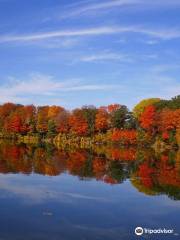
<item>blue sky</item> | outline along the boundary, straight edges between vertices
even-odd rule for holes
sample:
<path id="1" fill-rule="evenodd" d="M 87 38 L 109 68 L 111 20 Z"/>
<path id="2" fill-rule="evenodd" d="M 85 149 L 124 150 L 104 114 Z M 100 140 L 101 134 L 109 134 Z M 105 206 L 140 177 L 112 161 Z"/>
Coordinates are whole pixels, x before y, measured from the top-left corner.
<path id="1" fill-rule="evenodd" d="M 170 98 L 180 93 L 180 0 L 174 0 L 85 0 L 81 1 L 75 0 L 33 0 L 29 1 L 19 0 L 0 0 L 0 102 L 13 102 L 25 104 L 47 105 L 62 105 L 69 109 L 88 104 L 92 104 L 97 106 L 118 103 L 127 105 L 131 109 L 140 99 L 152 97 Z"/>

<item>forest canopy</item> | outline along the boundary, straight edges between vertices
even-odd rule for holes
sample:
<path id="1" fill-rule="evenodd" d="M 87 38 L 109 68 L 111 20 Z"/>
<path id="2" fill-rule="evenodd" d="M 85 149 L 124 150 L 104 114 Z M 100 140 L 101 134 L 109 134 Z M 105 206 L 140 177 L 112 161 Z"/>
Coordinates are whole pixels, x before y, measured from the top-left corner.
<path id="1" fill-rule="evenodd" d="M 180 128 L 180 96 L 176 96 L 170 100 L 166 100 L 157 98 L 145 99 L 143 100 L 135 106 L 132 112 L 124 105 L 118 104 L 113 104 L 106 106 L 102 106 L 98 108 L 94 106 L 84 106 L 70 111 L 61 106 L 40 106 L 36 107 L 33 105 L 29 105 L 25 106 L 20 104 L 6 103 L 0 106 L 0 130 L 1 136 L 7 136 L 19 134 L 22 135 L 31 135 L 35 134 L 43 138 L 46 137 L 53 137 L 59 134 L 70 134 L 76 136 L 84 136 L 92 137 L 97 134 L 105 134 L 109 133 L 112 141 L 117 141 L 123 138 L 131 139 L 134 144 L 138 137 L 142 140 L 151 141 L 157 137 L 166 142 L 179 142 Z"/>

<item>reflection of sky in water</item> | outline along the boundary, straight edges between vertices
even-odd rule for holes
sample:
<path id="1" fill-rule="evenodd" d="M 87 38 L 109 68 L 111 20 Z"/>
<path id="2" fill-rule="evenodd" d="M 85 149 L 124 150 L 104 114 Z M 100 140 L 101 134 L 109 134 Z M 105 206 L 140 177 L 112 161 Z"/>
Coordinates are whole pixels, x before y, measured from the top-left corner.
<path id="1" fill-rule="evenodd" d="M 161 227 L 175 228 L 177 232 L 179 227 L 180 206 L 179 201 L 174 201 L 165 196 L 148 196 L 134 188 L 129 181 L 125 181 L 124 183 L 112 186 L 96 180 L 85 181 L 81 181 L 76 177 L 66 174 L 62 174 L 59 176 L 51 177 L 33 174 L 29 176 L 18 174 L 8 174 L 6 175 L 0 174 L 0 210 L 1 214 L 0 223 L 1 224 L 0 235 L 2 239 L 94 239 L 132 239 L 135 226 L 152 227 L 156 228 Z M 164 236 L 158 236 L 158 239 L 164 239 Z M 172 239 L 178 239 L 178 237 L 173 236 Z"/>

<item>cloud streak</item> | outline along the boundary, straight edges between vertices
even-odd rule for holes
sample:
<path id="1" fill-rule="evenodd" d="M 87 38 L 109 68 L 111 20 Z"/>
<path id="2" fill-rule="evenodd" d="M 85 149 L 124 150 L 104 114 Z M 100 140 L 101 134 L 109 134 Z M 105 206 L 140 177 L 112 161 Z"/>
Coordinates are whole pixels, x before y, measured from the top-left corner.
<path id="1" fill-rule="evenodd" d="M 82 62 L 88 62 L 86 63 L 92 62 L 96 62 L 94 63 L 98 62 L 111 61 L 116 61 L 127 62 L 131 61 L 128 57 L 128 56 L 122 54 L 111 52 L 103 52 L 101 53 L 95 54 L 82 56 L 79 60 Z"/>
<path id="2" fill-rule="evenodd" d="M 26 81 L 22 80 L 18 80 L 11 77 L 9 83 L 5 85 L 0 87 L 1 102 L 5 102 L 9 101 L 18 102 L 33 103 L 35 102 L 30 102 L 34 99 L 32 98 L 38 96 L 38 98 L 44 97 L 49 98 L 47 97 L 55 98 L 59 97 L 61 93 L 66 92 L 66 93 L 70 92 L 87 91 L 95 91 L 99 90 L 103 91 L 107 91 L 115 89 L 121 88 L 120 85 L 112 84 L 86 84 L 80 79 L 72 79 L 64 81 L 60 81 L 56 79 L 52 76 L 48 76 L 39 74 L 32 74 Z"/>
<path id="3" fill-rule="evenodd" d="M 146 27 L 136 26 L 103 26 L 101 27 L 90 28 L 75 30 L 63 30 L 48 32 L 36 33 L 26 34 L 16 35 L 0 36 L 0 43 L 13 42 L 30 42 L 42 40 L 47 39 L 58 38 L 62 37 L 93 36 L 109 35 L 116 34 L 127 33 L 142 34 L 155 37 L 161 39 L 167 40 L 170 39 L 179 38 L 180 36 L 180 29 L 151 29 Z"/>
<path id="4" fill-rule="evenodd" d="M 95 2 L 90 1 L 80 2 L 74 5 L 70 5 L 66 12 L 60 16 L 60 19 L 66 19 L 76 17 L 83 15 L 87 16 L 92 14 L 94 13 L 98 13 L 106 11 L 108 12 L 113 9 L 118 9 L 126 7 L 135 7 L 136 11 L 138 6 L 139 9 L 143 8 L 147 9 L 152 8 L 159 8 L 176 7 L 180 6 L 180 1 L 178 0 L 158 0 L 154 1 L 150 0 L 107 0 L 105 1 L 93 1 Z"/>
<path id="5" fill-rule="evenodd" d="M 90 13 L 94 11 L 105 10 L 113 8 L 121 7 L 126 6 L 137 4 L 141 2 L 140 0 L 115 0 L 113 1 L 103 1 L 96 3 L 97 2 L 89 4 L 88 4 L 81 6 L 82 5 L 80 2 L 80 6 L 77 8 L 73 9 L 67 13 L 61 16 L 60 18 L 66 18 L 78 16 L 84 14 Z"/>
<path id="6" fill-rule="evenodd" d="M 76 192 L 68 191 L 65 188 L 65 191 L 60 191 L 55 188 L 50 190 L 44 182 L 45 181 L 46 183 L 46 179 L 42 182 L 38 183 L 38 188 L 34 188 L 33 184 L 31 184 L 27 179 L 23 179 L 25 180 L 26 187 L 24 186 L 24 182 L 20 180 L 17 181 L 12 174 L 4 175 L 1 174 L 0 187 L 4 192 L 3 191 L 4 196 L 1 195 L 1 197 L 8 196 L 6 195 L 10 193 L 19 196 L 17 197 L 29 204 L 38 204 L 51 200 L 55 200 L 59 202 L 73 203 L 75 201 L 91 201 L 106 202 L 110 202 L 113 200 L 107 200 L 106 198 L 93 196 L 86 194 L 80 194 Z M 13 185 L 12 183 L 13 180 Z"/>
<path id="7" fill-rule="evenodd" d="M 0 36 L 0 42 L 18 42 L 35 41 L 45 39 L 61 37 L 83 36 L 94 35 L 103 35 L 116 33 L 120 31 L 120 28 L 116 27 L 97 27 L 95 28 L 84 29 L 76 30 L 63 30 L 48 32 L 38 33 L 34 33 L 27 35 L 14 35 L 4 36 Z M 121 31 L 126 31 L 126 29 L 122 28 Z"/>

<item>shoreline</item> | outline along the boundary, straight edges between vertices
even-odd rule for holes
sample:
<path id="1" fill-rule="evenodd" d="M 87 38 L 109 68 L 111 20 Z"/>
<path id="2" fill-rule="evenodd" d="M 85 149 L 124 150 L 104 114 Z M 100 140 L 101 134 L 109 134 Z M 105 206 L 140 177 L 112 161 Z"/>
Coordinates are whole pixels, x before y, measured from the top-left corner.
<path id="1" fill-rule="evenodd" d="M 3 141 L 11 141 L 16 144 L 20 143 L 29 144 L 51 144 L 58 148 L 66 148 L 87 149 L 91 149 L 95 147 L 96 146 L 105 146 L 109 147 L 113 146 L 120 147 L 126 147 L 149 148 L 153 149 L 156 152 L 162 152 L 170 150 L 177 150 L 179 149 L 178 145 L 171 145 L 159 140 L 154 141 L 156 142 L 150 143 L 139 141 L 137 139 L 136 143 L 131 144 L 129 143 L 124 143 L 121 141 L 112 141 L 104 138 L 103 140 L 98 140 L 96 139 L 96 135 L 92 137 L 87 137 L 71 136 L 63 134 L 59 134 L 53 137 L 42 137 L 35 135 L 20 135 L 15 134 L 10 136 L 10 135 L 6 136 L 1 134 L 0 136 L 0 140 Z M 102 137 L 106 135 L 107 134 L 101 134 Z"/>

